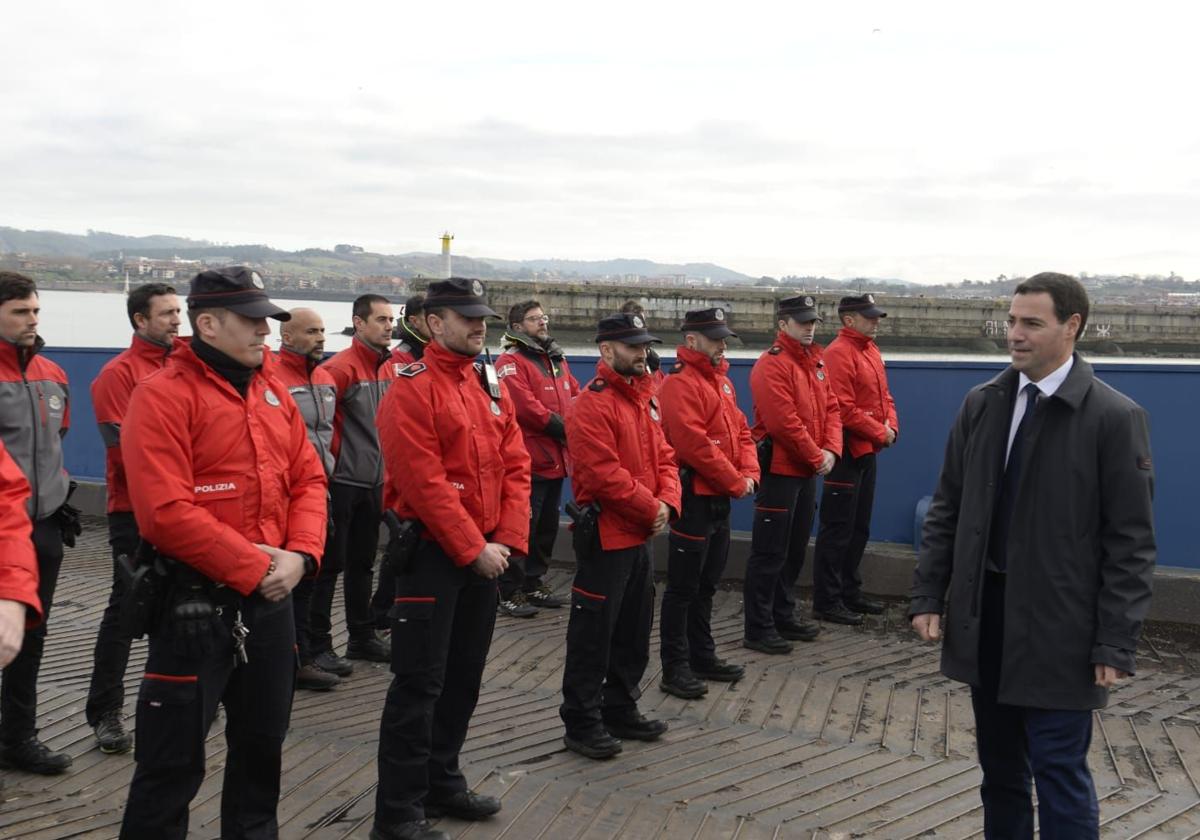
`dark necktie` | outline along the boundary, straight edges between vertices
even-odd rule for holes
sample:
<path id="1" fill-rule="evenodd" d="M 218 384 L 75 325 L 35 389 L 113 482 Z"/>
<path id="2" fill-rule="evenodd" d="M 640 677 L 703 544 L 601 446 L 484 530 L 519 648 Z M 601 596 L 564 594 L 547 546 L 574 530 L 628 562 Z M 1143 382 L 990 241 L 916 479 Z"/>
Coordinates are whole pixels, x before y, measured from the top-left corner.
<path id="1" fill-rule="evenodd" d="M 1008 452 L 1008 456 L 1003 478 L 994 513 L 990 554 L 994 565 L 1001 571 L 1006 571 L 1008 534 L 1010 526 L 1020 479 L 1023 446 L 1025 437 L 1032 423 L 1032 419 L 1041 391 L 1035 383 L 1029 383 L 1022 390 L 1026 397 L 1024 409 Z"/>

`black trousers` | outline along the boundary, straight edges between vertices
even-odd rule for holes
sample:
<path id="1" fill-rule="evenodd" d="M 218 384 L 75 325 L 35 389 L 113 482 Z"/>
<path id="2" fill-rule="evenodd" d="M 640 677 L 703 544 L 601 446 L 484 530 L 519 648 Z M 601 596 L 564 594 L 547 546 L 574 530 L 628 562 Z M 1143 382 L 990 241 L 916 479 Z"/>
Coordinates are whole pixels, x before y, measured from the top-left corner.
<path id="1" fill-rule="evenodd" d="M 221 803 L 221 840 L 278 838 L 276 813 L 280 789 L 282 747 L 289 723 L 295 674 L 294 629 L 291 599 L 270 603 L 253 594 L 240 605 L 241 619 L 250 631 L 245 643 L 249 663 L 235 664 L 230 628 L 239 609 L 227 606 L 214 622 L 211 652 L 194 657 L 179 653 L 169 625 L 150 635 L 149 655 L 137 703 L 136 723 L 135 772 L 131 783 L 120 835 L 123 840 L 185 840 L 188 830 L 188 807 L 205 777 L 205 740 L 220 702 L 227 716 L 225 736 L 227 746 Z"/>
<path id="2" fill-rule="evenodd" d="M 815 499 L 815 479 L 766 473 L 756 494 L 751 549 L 746 568 L 743 592 L 744 600 L 745 638 L 760 639 L 777 635 L 776 621 L 792 621 L 795 609 L 795 585 L 803 565 L 813 519 Z"/>
<path id="3" fill-rule="evenodd" d="M 654 589 L 649 551 L 645 544 L 626 549 L 577 552 L 577 562 L 567 634 L 567 645 L 560 712 L 568 734 L 585 737 L 602 731 L 604 713 L 634 707 L 641 694 L 639 684 L 649 660 L 649 641 L 653 618 Z"/>
<path id="4" fill-rule="evenodd" d="M 540 585 L 542 577 L 548 572 L 559 527 L 559 507 L 564 479 L 547 479 L 534 476 L 531 482 L 531 517 L 529 554 L 522 557 L 510 557 L 508 569 L 502 574 L 499 580 L 501 598 L 506 600 L 518 590 L 532 591 Z"/>
<path id="5" fill-rule="evenodd" d="M 457 567 L 436 543 L 423 539 L 407 571 L 397 576 L 392 619 L 392 679 L 382 713 L 378 752 L 378 781 L 375 818 L 381 825 L 416 820 L 424 817 L 423 803 L 427 796 L 442 800 L 468 787 L 457 762 L 478 696 L 496 617 L 497 584 L 478 575 L 469 567 Z"/>
<path id="6" fill-rule="evenodd" d="M 0 688 L 0 741 L 6 744 L 18 743 L 36 735 L 37 683 L 54 593 L 63 557 L 63 547 L 60 527 L 55 518 L 51 517 L 33 523 L 32 537 L 37 559 L 39 577 L 38 594 L 42 607 L 44 620 L 36 627 L 25 632 L 21 649 L 15 658 L 4 668 Z"/>
<path id="7" fill-rule="evenodd" d="M 660 652 L 663 671 L 667 674 L 682 665 L 705 665 L 717 658 L 711 631 L 712 601 L 727 562 L 730 543 L 730 506 L 727 497 L 695 496 L 685 485 L 680 518 L 670 527 L 667 581 L 660 612 Z"/>
<path id="8" fill-rule="evenodd" d="M 979 656 L 980 686 L 972 688 L 978 756 L 984 776 L 981 791 L 984 813 L 985 836 L 991 840 L 1032 840 L 1034 827 L 1031 782 L 1035 782 L 1038 796 L 1038 823 L 1040 836 L 1049 840 L 1073 840 L 1098 837 L 1098 801 L 1087 761 L 1092 732 L 1093 712 L 1086 710 L 1050 710 L 1008 705 L 997 702 L 1003 656 L 1005 584 L 1003 574 L 988 572 L 985 578 Z"/>
<path id="9" fill-rule="evenodd" d="M 301 600 L 310 599 L 311 605 L 308 611 L 309 632 L 302 646 L 302 656 L 313 657 L 332 649 L 332 606 L 338 574 L 344 571 L 343 583 L 347 629 L 352 640 L 363 640 L 371 637 L 377 625 L 371 606 L 375 563 L 378 552 L 382 507 L 381 488 L 367 488 L 332 482 L 330 486 L 332 519 L 334 524 L 334 535 L 327 541 L 326 550 L 318 575 L 311 583 L 311 595 L 307 589 L 300 593 Z M 390 589 L 384 595 L 390 598 Z"/>
<path id="10" fill-rule="evenodd" d="M 120 626 L 121 602 L 125 595 L 124 581 L 116 560 L 122 554 L 134 557 L 140 538 L 132 512 L 114 512 L 107 515 L 109 539 L 113 560 L 113 581 L 107 605 L 102 615 L 93 654 L 93 669 L 85 711 L 88 725 L 94 727 L 106 713 L 122 710 L 125 697 L 124 680 L 132 639 L 123 633 Z"/>
<path id="11" fill-rule="evenodd" d="M 860 598 L 862 584 L 859 568 L 869 536 L 876 480 L 876 454 L 868 453 L 857 458 L 846 457 L 839 459 L 825 480 L 820 508 L 818 536 L 814 553 L 814 610 L 825 610 Z"/>

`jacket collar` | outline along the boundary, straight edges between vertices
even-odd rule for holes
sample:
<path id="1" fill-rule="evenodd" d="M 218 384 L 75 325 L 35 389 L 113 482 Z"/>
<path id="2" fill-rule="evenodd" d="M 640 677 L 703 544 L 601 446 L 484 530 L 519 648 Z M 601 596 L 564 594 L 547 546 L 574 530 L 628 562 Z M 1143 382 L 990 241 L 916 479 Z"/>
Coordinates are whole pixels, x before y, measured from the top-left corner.
<path id="1" fill-rule="evenodd" d="M 129 349 L 136 355 L 156 362 L 160 362 L 181 346 L 187 344 L 186 340 L 177 336 L 167 345 L 149 339 L 135 332 L 132 337 Z"/>
<path id="2" fill-rule="evenodd" d="M 821 361 L 821 348 L 814 342 L 809 345 L 805 345 L 793 338 L 781 329 L 777 334 L 775 343 L 783 348 L 787 353 L 801 364 L 812 367 Z"/>
<path id="3" fill-rule="evenodd" d="M 842 327 L 839 331 L 837 337 L 852 343 L 859 348 L 864 348 L 874 343 L 874 339 L 859 332 L 849 327 Z"/>
<path id="4" fill-rule="evenodd" d="M 676 359 L 688 366 L 696 369 L 707 379 L 716 382 L 719 376 L 726 374 L 729 368 L 729 361 L 723 358 L 718 366 L 714 367 L 709 356 L 692 349 L 684 345 L 679 345 L 676 350 Z"/>
<path id="5" fill-rule="evenodd" d="M 458 378 L 465 379 L 474 374 L 475 358 L 466 356 L 447 349 L 436 341 L 431 341 L 427 346 L 422 361 L 430 367 L 438 370 L 451 378 Z"/>
<path id="6" fill-rule="evenodd" d="M 1095 380 L 1094 368 L 1076 352 L 1073 354 L 1074 362 L 1064 382 L 1049 399 L 1061 400 L 1073 409 L 1078 409 Z M 1002 391 L 1007 397 L 1015 393 L 1020 374 L 1010 365 L 982 386 L 986 389 L 996 389 Z"/>
<path id="7" fill-rule="evenodd" d="M 377 350 L 372 347 L 355 335 L 351 345 L 357 355 L 363 363 L 368 366 L 370 370 L 375 371 L 381 365 L 389 359 L 391 353 L 390 348 L 382 350 Z"/>
<path id="8" fill-rule="evenodd" d="M 547 356 L 554 360 L 561 360 L 564 354 L 562 348 L 552 337 L 548 338 L 545 344 L 532 337 L 525 334 L 509 330 L 505 332 L 502 338 L 505 349 L 523 349 L 538 355 Z"/>
<path id="9" fill-rule="evenodd" d="M 402 319 L 400 326 L 404 333 L 404 337 L 402 340 L 408 343 L 412 346 L 424 346 L 428 344 L 430 340 L 423 337 L 419 334 L 415 332 L 409 327 L 406 319 Z"/>
<path id="10" fill-rule="evenodd" d="M 260 381 L 271 362 L 271 353 L 265 348 L 263 366 L 253 369 L 247 388 L 247 396 L 243 397 L 229 381 L 200 358 L 188 342 L 184 341 L 176 343 L 169 359 L 169 365 L 176 365 L 190 369 L 195 373 L 205 377 L 217 386 L 236 398 L 246 400 L 255 387 L 257 381 Z"/>
<path id="11" fill-rule="evenodd" d="M 280 365 L 298 374 L 311 378 L 311 374 L 317 365 L 309 356 L 300 353 L 289 347 L 281 346 L 275 357 Z"/>
<path id="12" fill-rule="evenodd" d="M 44 339 L 39 335 L 35 339 L 33 346 L 29 348 L 20 347 L 14 342 L 4 339 L 0 339 L 0 355 L 11 359 L 20 370 L 25 371 L 35 355 L 39 354 L 45 345 Z"/>
<path id="13" fill-rule="evenodd" d="M 625 377 L 615 371 L 601 359 L 597 364 L 597 376 L 631 402 L 635 404 L 642 404 L 648 402 L 653 396 L 655 387 L 652 376 L 648 373 L 642 376 L 634 378 L 632 382 L 627 382 Z"/>

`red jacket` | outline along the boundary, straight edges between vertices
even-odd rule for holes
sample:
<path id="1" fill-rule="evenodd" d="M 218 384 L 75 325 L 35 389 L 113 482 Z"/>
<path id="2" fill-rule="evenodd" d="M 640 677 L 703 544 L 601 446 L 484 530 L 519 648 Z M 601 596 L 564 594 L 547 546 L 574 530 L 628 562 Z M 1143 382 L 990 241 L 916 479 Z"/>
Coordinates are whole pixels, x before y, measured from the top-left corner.
<path id="1" fill-rule="evenodd" d="M 270 358 L 274 363 L 267 372 L 276 377 L 283 383 L 300 410 L 309 438 L 321 462 L 327 478 L 332 475 L 334 464 L 332 448 L 333 425 L 336 406 L 336 386 L 331 376 L 307 356 L 284 346 Z"/>
<path id="2" fill-rule="evenodd" d="M 373 488 L 384 483 L 383 466 L 380 454 L 375 414 L 384 394 L 395 374 L 390 352 L 378 352 L 356 337 L 350 347 L 336 354 L 321 366 L 333 378 L 337 391 L 337 406 L 334 422 L 334 432 L 331 446 L 336 460 L 331 482 Z"/>
<path id="3" fill-rule="evenodd" d="M 32 627 L 40 623 L 42 611 L 38 594 L 38 567 L 32 541 L 31 522 L 25 508 L 30 494 L 30 486 L 21 470 L 0 442 L 0 599 L 16 601 L 25 604 L 29 608 L 27 627 Z"/>
<path id="4" fill-rule="evenodd" d="M 69 478 L 64 465 L 62 441 L 70 425 L 70 401 L 68 381 L 63 369 L 42 355 L 44 340 L 38 335 L 33 348 L 24 348 L 6 340 L 0 340 L 0 437 L 10 457 L 23 472 L 31 488 L 27 509 L 33 520 L 40 521 L 54 514 L 67 499 Z"/>
<path id="5" fill-rule="evenodd" d="M 676 361 L 659 391 L 666 437 L 673 448 L 679 465 L 694 470 L 693 491 L 696 495 L 741 497 L 747 478 L 757 483 L 761 479 L 756 450 L 745 416 L 738 407 L 733 386 L 727 375 L 729 364 L 725 359 L 717 369 L 705 355 L 681 345 L 676 352 Z"/>
<path id="6" fill-rule="evenodd" d="M 504 544 L 520 555 L 527 552 L 530 511 L 530 461 L 523 445 L 512 402 L 506 395 L 496 402 L 484 389 L 472 359 L 430 342 L 421 361 L 402 370 L 385 395 L 378 416 L 381 448 L 388 473 L 383 502 L 402 517 L 419 519 L 427 533 L 459 567 L 472 563 L 488 541 Z"/>
<path id="7" fill-rule="evenodd" d="M 549 353 L 537 343 L 520 334 L 506 334 L 507 348 L 496 360 L 497 373 L 505 382 L 516 409 L 517 418 L 522 430 L 525 446 L 531 458 L 533 474 L 540 478 L 553 479 L 563 478 L 567 473 L 564 418 L 570 405 L 579 392 L 579 386 L 560 351 Z"/>
<path id="8" fill-rule="evenodd" d="M 821 348 L 815 344 L 806 346 L 780 331 L 773 346 L 763 353 L 753 367 L 750 378 L 755 420 L 752 435 L 756 441 L 769 435 L 773 442 L 773 455 L 769 472 L 780 475 L 811 477 L 822 466 L 822 449 L 840 456 L 842 452 L 842 426 L 837 401 L 832 392 L 822 358 Z"/>
<path id="9" fill-rule="evenodd" d="M 825 360 L 833 390 L 839 404 L 850 456 L 856 458 L 868 453 L 881 451 L 885 442 L 884 422 L 888 423 L 898 436 L 899 430 L 895 405 L 889 390 L 883 360 L 874 340 L 850 328 L 842 328 L 836 338 L 826 347 Z"/>
<path id="10" fill-rule="evenodd" d="M 163 368 L 172 349 L 187 342 L 177 338 L 172 346 L 164 346 L 144 338 L 135 333 L 129 347 L 103 366 L 90 388 L 94 414 L 106 449 L 106 471 L 107 509 L 108 513 L 132 511 L 125 479 L 125 471 L 120 442 L 121 425 L 134 389 L 143 379 Z"/>
<path id="11" fill-rule="evenodd" d="M 270 558 L 254 542 L 308 553 L 319 560 L 324 549 L 327 483 L 298 410 L 281 381 L 260 371 L 253 375 L 245 398 L 198 357 L 189 345 L 174 351 L 165 369 L 143 381 L 134 391 L 122 430 L 129 493 L 140 534 L 166 555 L 189 564 L 208 577 L 245 595 L 253 592 L 267 572 Z"/>
<path id="12" fill-rule="evenodd" d="M 597 364 L 596 377 L 582 390 L 566 417 L 567 440 L 573 463 L 572 486 L 575 499 L 583 506 L 597 501 L 600 506 L 599 528 L 602 549 L 615 550 L 637 546 L 648 540 L 661 502 L 666 503 L 677 517 L 681 506 L 681 490 L 674 453 L 663 434 L 654 381 L 650 375 L 635 378 L 631 384 L 602 361 Z"/>

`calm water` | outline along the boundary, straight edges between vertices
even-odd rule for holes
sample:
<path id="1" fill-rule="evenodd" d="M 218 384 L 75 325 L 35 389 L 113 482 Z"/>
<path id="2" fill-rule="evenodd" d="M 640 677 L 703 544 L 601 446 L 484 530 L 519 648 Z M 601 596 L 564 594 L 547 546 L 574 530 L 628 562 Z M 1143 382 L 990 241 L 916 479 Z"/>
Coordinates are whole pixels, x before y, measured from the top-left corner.
<path id="1" fill-rule="evenodd" d="M 39 332 L 50 347 L 77 347 L 124 348 L 128 345 L 132 331 L 126 315 L 124 294 L 116 293 L 45 290 L 39 294 L 42 312 Z M 301 306 L 313 309 L 321 314 L 327 330 L 326 350 L 335 352 L 348 346 L 352 338 L 340 334 L 342 328 L 351 325 L 351 302 L 345 301 L 299 300 L 278 298 L 273 301 L 286 310 Z M 885 354 L 888 359 L 914 359 L 948 361 L 1007 361 L 1007 356 L 954 353 L 907 353 L 888 350 Z M 1106 362 L 1196 363 L 1195 359 L 1131 358 L 1111 357 Z M 499 322 L 489 322 L 488 345 L 494 354 L 498 351 L 502 329 Z M 731 348 L 728 354 L 731 358 L 755 358 L 762 349 Z M 566 344 L 569 353 L 595 354 L 595 344 Z M 278 347 L 278 321 L 268 320 L 272 330 L 271 348 Z M 833 327 L 818 332 L 817 340 L 824 344 L 833 337 Z M 662 351 L 667 355 L 673 354 L 673 335 L 663 335 L 668 342 Z M 187 332 L 186 317 L 182 331 Z"/>

